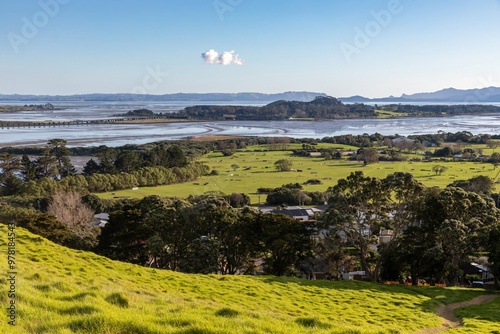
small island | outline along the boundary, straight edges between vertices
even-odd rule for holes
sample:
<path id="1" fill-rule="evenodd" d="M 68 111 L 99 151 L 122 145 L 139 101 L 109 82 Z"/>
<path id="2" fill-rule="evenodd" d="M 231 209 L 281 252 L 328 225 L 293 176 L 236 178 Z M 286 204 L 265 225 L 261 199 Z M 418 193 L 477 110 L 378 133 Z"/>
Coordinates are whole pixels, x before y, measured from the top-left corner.
<path id="1" fill-rule="evenodd" d="M 51 103 L 47 103 L 45 104 L 37 104 L 39 105 L 32 104 L 28 105 L 26 104 L 23 106 L 1 105 L 0 106 L 0 112 L 8 112 L 29 111 L 39 111 L 58 110 Z"/>
<path id="2" fill-rule="evenodd" d="M 369 105 L 361 103 L 345 104 L 336 98 L 329 96 L 319 96 L 309 102 L 279 100 L 261 107 L 249 106 L 203 105 L 188 107 L 176 113 L 168 114 L 163 117 L 182 119 L 218 121 L 225 120 L 237 120 L 266 121 L 275 120 L 279 121 L 286 120 L 307 120 L 348 119 L 371 118 L 422 117 L 436 117 L 458 115 L 496 113 L 500 112 L 500 107 L 488 105 L 411 105 L 393 104 L 380 106 L 376 105 Z"/>
<path id="3" fill-rule="evenodd" d="M 127 117 L 151 117 L 156 115 L 154 112 L 148 109 L 142 108 L 143 109 L 138 109 L 131 111 L 129 111 L 123 114 L 117 114 L 114 116 Z"/>

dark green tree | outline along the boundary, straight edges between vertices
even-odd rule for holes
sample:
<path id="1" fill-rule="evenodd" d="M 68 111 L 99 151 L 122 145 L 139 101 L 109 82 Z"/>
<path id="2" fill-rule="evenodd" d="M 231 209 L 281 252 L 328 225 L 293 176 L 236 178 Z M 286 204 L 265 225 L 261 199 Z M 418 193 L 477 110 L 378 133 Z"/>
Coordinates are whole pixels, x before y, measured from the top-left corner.
<path id="1" fill-rule="evenodd" d="M 495 187 L 492 179 L 487 176 L 480 175 L 472 178 L 468 180 L 457 180 L 452 183 L 447 187 L 458 187 L 470 192 L 474 192 L 478 194 L 486 196 L 490 196 L 493 191 Z"/>
<path id="2" fill-rule="evenodd" d="M 132 201 L 117 210 L 110 213 L 110 220 L 102 230 L 99 239 L 97 251 L 102 254 L 113 259 L 144 265 L 148 264 L 150 259 L 149 252 L 146 246 L 147 241 L 153 234 L 152 228 L 144 221 L 147 213 L 141 210 L 140 205 L 138 201 Z"/>
<path id="3" fill-rule="evenodd" d="M 0 196 L 9 196 L 18 195 L 21 193 L 22 189 L 23 183 L 18 177 L 13 174 L 11 174 L 7 176 L 3 176 L 0 180 Z"/>
<path id="4" fill-rule="evenodd" d="M 117 156 L 116 160 L 114 162 L 115 168 L 120 172 L 130 173 L 141 168 L 142 160 L 139 154 L 135 151 L 120 151 Z"/>
<path id="5" fill-rule="evenodd" d="M 262 252 L 264 259 L 264 271 L 269 274 L 277 276 L 282 276 L 294 272 L 299 266 L 301 260 L 311 256 L 312 244 L 311 235 L 315 232 L 311 223 L 304 222 L 300 222 L 284 215 L 266 214 L 260 214 L 259 220 L 261 221 L 263 247 Z"/>
<path id="6" fill-rule="evenodd" d="M 33 181 L 35 180 L 37 176 L 37 172 L 36 163 L 30 160 L 28 156 L 27 155 L 23 155 L 21 159 L 21 174 L 23 175 L 24 181 L 29 182 L 29 181 Z"/>
<path id="7" fill-rule="evenodd" d="M 66 147 L 67 141 L 63 139 L 50 139 L 47 145 L 47 149 L 50 155 L 54 156 L 57 161 L 58 170 L 60 177 L 64 177 L 76 174 L 76 171 L 69 157 L 71 151 Z"/>
<path id="8" fill-rule="evenodd" d="M 116 159 L 118 152 L 113 148 L 108 147 L 104 145 L 100 145 L 96 150 L 96 155 L 99 160 L 100 173 L 105 174 L 114 174 L 117 172 L 114 163 Z"/>
<path id="9" fill-rule="evenodd" d="M 377 280 L 378 268 L 377 264 L 378 262 L 377 254 L 372 251 L 372 247 L 378 243 L 378 235 L 381 227 L 387 226 L 389 207 L 389 193 L 380 179 L 369 177 L 365 177 L 361 171 L 351 173 L 346 179 L 339 180 L 336 186 L 328 189 L 328 193 L 330 194 L 329 205 L 323 216 L 325 227 L 331 235 L 341 235 L 351 247 L 356 249 L 362 269 L 366 274 L 369 279 Z"/>
<path id="10" fill-rule="evenodd" d="M 495 278 L 495 285 L 498 290 L 500 287 L 500 225 L 498 225 L 492 229 L 489 236 L 488 244 L 488 260 L 490 264 L 490 268 L 492 273 Z"/>
<path id="11" fill-rule="evenodd" d="M 290 171 L 293 164 L 291 160 L 287 159 L 279 159 L 281 160 L 277 160 L 274 164 L 276 169 L 281 172 Z"/>
<path id="12" fill-rule="evenodd" d="M 98 163 L 93 159 L 89 159 L 91 160 L 88 160 L 83 169 L 83 173 L 85 176 L 89 176 L 95 173 L 99 173 L 100 171 L 100 167 Z"/>
<path id="13" fill-rule="evenodd" d="M 1 182 L 2 178 L 6 178 L 14 174 L 21 168 L 21 163 L 20 159 L 12 154 L 8 153 L 2 153 L 0 156 L 0 167 L 1 171 L 0 176 L 0 180 Z"/>
<path id="14" fill-rule="evenodd" d="M 168 159 L 168 166 L 171 167 L 183 167 L 187 165 L 188 164 L 188 160 L 185 154 L 179 146 L 175 145 L 173 146 L 172 146 L 167 149 Z"/>

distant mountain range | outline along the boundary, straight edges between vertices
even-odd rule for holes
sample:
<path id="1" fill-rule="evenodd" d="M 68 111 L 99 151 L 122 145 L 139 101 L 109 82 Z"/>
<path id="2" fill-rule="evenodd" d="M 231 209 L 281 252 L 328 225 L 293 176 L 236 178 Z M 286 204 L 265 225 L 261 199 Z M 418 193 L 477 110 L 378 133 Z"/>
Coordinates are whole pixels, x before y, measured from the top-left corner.
<path id="1" fill-rule="evenodd" d="M 443 103 L 450 102 L 467 104 L 496 102 L 500 102 L 500 87 L 486 87 L 488 88 L 462 90 L 453 88 L 449 88 L 433 92 L 412 94 L 410 95 L 404 94 L 399 97 L 390 96 L 383 98 L 374 98 L 372 99 L 360 96 L 356 96 L 339 98 L 342 102 L 347 103 L 383 102 L 411 103 L 412 102 L 430 102 Z"/>
<path id="2" fill-rule="evenodd" d="M 306 92 L 287 92 L 274 94 L 252 93 L 182 93 L 158 95 L 140 94 L 95 94 L 63 95 L 4 95 L 0 94 L 0 101 L 27 101 L 31 102 L 46 101 L 56 102 L 77 101 L 115 101 L 119 102 L 136 101 L 200 101 L 229 102 L 233 101 L 262 102 L 271 102 L 279 100 L 289 100 L 306 102 L 311 101 L 316 97 L 321 96 L 328 96 L 324 93 Z"/>
<path id="3" fill-rule="evenodd" d="M 156 95 L 144 94 L 90 94 L 68 95 L 4 95 L 0 94 L 0 101 L 14 101 L 25 102 L 52 101 L 56 102 L 75 101 L 114 101 L 118 102 L 137 101 L 198 101 L 229 102 L 233 101 L 238 102 L 244 101 L 251 102 L 269 102 L 281 100 L 308 102 L 319 96 L 323 97 L 328 95 L 324 93 L 309 92 L 303 91 L 297 92 L 291 91 L 287 92 L 274 94 L 254 93 L 249 92 L 237 93 L 183 93 Z M 399 97 L 392 96 L 380 98 L 367 98 L 359 95 L 348 97 L 337 98 L 344 103 L 390 102 L 401 103 L 426 102 L 444 103 L 448 102 L 468 104 L 495 102 L 500 102 L 500 87 L 488 87 L 486 88 L 470 89 L 462 90 L 453 88 L 449 88 L 433 92 L 410 94 L 411 95 L 404 94 Z"/>

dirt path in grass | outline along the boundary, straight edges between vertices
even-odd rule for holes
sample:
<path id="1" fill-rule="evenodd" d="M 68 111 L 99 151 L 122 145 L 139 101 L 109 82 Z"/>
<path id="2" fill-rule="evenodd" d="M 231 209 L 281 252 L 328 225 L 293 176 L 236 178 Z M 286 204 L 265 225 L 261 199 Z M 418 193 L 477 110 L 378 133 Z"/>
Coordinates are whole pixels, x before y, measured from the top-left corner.
<path id="1" fill-rule="evenodd" d="M 492 301 L 498 297 L 498 295 L 482 295 L 484 296 L 479 296 L 468 301 L 439 306 L 436 311 L 438 315 L 442 318 L 442 322 L 441 326 L 432 328 L 423 329 L 416 332 L 416 334 L 431 334 L 444 332 L 447 330 L 460 327 L 462 325 L 460 319 L 454 315 L 454 310 L 458 308 L 488 303 Z"/>

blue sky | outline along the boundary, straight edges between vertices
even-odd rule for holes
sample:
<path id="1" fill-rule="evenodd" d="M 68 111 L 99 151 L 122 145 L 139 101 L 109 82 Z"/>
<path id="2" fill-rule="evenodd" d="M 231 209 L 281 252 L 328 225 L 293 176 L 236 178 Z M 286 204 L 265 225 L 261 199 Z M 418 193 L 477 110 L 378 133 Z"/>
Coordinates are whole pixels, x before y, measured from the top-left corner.
<path id="1" fill-rule="evenodd" d="M 337 97 L 356 95 L 375 97 L 437 90 L 450 87 L 465 89 L 500 86 L 500 0 L 345 0 L 100 0 L 25 0 L 0 2 L 0 94 L 35 94 L 120 93 L 143 92 L 151 94 L 186 92 L 259 92 L 308 91 L 323 92 Z M 242 64 L 203 61 L 202 54 L 212 49 L 220 55 L 232 51 L 242 59 Z"/>

